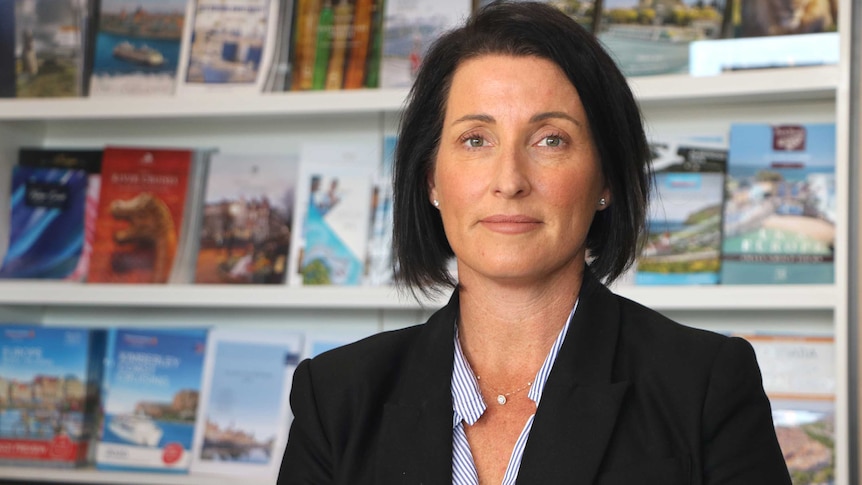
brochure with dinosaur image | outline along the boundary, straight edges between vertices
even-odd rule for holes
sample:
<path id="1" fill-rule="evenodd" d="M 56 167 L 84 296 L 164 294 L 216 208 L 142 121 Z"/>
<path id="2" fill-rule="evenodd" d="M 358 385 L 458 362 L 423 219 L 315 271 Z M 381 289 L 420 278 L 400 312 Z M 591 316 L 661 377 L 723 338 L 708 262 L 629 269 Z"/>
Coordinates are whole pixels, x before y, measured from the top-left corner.
<path id="1" fill-rule="evenodd" d="M 87 281 L 109 283 L 167 283 L 173 272 L 186 210 L 190 182 L 194 180 L 193 165 L 196 151 L 186 149 L 139 148 L 108 146 L 103 152 L 102 179 L 93 249 Z"/>
<path id="2" fill-rule="evenodd" d="M 196 421 L 208 328 L 110 328 L 107 339 L 101 408 L 101 434 L 96 446 L 95 461 L 96 469 L 187 473 L 191 460 L 190 454 Z"/>

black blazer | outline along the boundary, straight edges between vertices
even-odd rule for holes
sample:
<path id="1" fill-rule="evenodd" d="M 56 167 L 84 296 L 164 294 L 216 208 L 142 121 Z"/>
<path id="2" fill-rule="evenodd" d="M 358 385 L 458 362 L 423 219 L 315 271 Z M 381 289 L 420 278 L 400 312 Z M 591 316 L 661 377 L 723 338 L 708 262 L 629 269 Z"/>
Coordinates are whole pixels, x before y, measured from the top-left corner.
<path id="1" fill-rule="evenodd" d="M 518 476 L 518 484 L 676 485 L 691 484 L 790 485 L 791 481 L 775 435 L 770 408 L 752 348 L 745 340 L 682 326 L 649 309 L 610 292 L 587 274 L 577 309 L 538 406 Z M 296 370 L 290 399 L 294 418 L 279 475 L 278 485 L 309 484 L 381 485 L 408 484 L 442 485 L 451 483 L 453 412 L 450 387 L 453 361 L 454 324 L 459 307 L 457 294 L 423 325 L 382 333 L 302 362 Z"/>

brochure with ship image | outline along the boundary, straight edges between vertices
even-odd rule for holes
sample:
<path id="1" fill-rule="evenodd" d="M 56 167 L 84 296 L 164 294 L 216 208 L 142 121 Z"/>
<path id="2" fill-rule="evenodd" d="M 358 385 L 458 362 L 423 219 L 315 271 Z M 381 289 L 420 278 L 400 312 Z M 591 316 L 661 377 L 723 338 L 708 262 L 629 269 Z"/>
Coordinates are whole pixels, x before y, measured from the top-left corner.
<path id="1" fill-rule="evenodd" d="M 85 465 L 97 433 L 97 413 L 105 345 L 105 330 L 70 327 L 48 327 L 40 325 L 10 324 L 0 326 L 0 381 L 4 389 L 4 401 L 0 413 L 0 463 L 7 465 L 42 467 L 72 467 Z"/>
<path id="2" fill-rule="evenodd" d="M 95 39 L 93 69 L 90 81 L 90 96 L 165 95 L 174 92 L 187 4 L 187 0 L 165 0 L 156 2 L 115 0 L 101 0 L 98 24 Z"/>
<path id="3" fill-rule="evenodd" d="M 655 175 L 647 223 L 648 237 L 637 263 L 635 281 L 636 285 L 687 284 L 718 284 L 720 270 L 721 223 L 727 153 L 726 137 L 722 135 L 656 136 L 651 143 Z"/>
<path id="4" fill-rule="evenodd" d="M 103 412 L 101 436 L 96 449 L 96 468 L 106 470 L 162 471 L 180 473 L 187 473 L 191 460 L 191 450 L 204 361 L 207 333 L 207 329 L 124 329 L 112 328 L 109 332 L 106 353 L 102 405 Z"/>
<path id="5" fill-rule="evenodd" d="M 293 373 L 300 360 L 303 350 L 303 335 L 298 332 L 267 330 L 214 329 L 209 336 L 203 381 L 198 408 L 199 419 L 192 451 L 191 472 L 276 480 L 278 474 L 291 420 L 289 397 Z"/>
<path id="6" fill-rule="evenodd" d="M 733 123 L 730 132 L 723 228 L 721 284 L 830 284 L 834 282 L 834 252 L 836 212 L 835 171 L 835 123 L 809 123 L 778 125 L 759 123 Z"/>

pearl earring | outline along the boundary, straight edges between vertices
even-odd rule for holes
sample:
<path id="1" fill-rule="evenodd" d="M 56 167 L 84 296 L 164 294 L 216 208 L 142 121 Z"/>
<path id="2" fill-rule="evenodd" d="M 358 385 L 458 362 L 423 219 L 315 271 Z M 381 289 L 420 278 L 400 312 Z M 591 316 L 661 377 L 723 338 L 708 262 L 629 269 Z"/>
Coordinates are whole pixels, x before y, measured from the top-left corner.
<path id="1" fill-rule="evenodd" d="M 432 202 L 435 208 L 439 208 L 439 201 L 436 199 L 435 198 Z"/>
<path id="2" fill-rule="evenodd" d="M 603 196 L 599 201 L 599 205 L 603 207 L 606 205 L 606 200 Z"/>

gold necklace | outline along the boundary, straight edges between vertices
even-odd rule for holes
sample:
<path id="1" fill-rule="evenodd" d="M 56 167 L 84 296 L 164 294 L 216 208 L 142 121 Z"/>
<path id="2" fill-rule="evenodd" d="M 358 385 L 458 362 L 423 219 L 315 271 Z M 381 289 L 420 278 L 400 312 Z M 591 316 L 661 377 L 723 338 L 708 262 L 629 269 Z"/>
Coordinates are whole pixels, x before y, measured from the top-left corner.
<path id="1" fill-rule="evenodd" d="M 496 400 L 499 405 L 504 405 L 508 402 L 507 398 L 511 395 L 519 392 L 531 386 L 533 382 L 532 381 L 519 388 L 512 391 L 506 393 L 502 393 L 497 390 L 493 391 L 498 394 Z M 475 375 L 477 381 L 478 383 L 481 379 L 479 375 Z"/>

